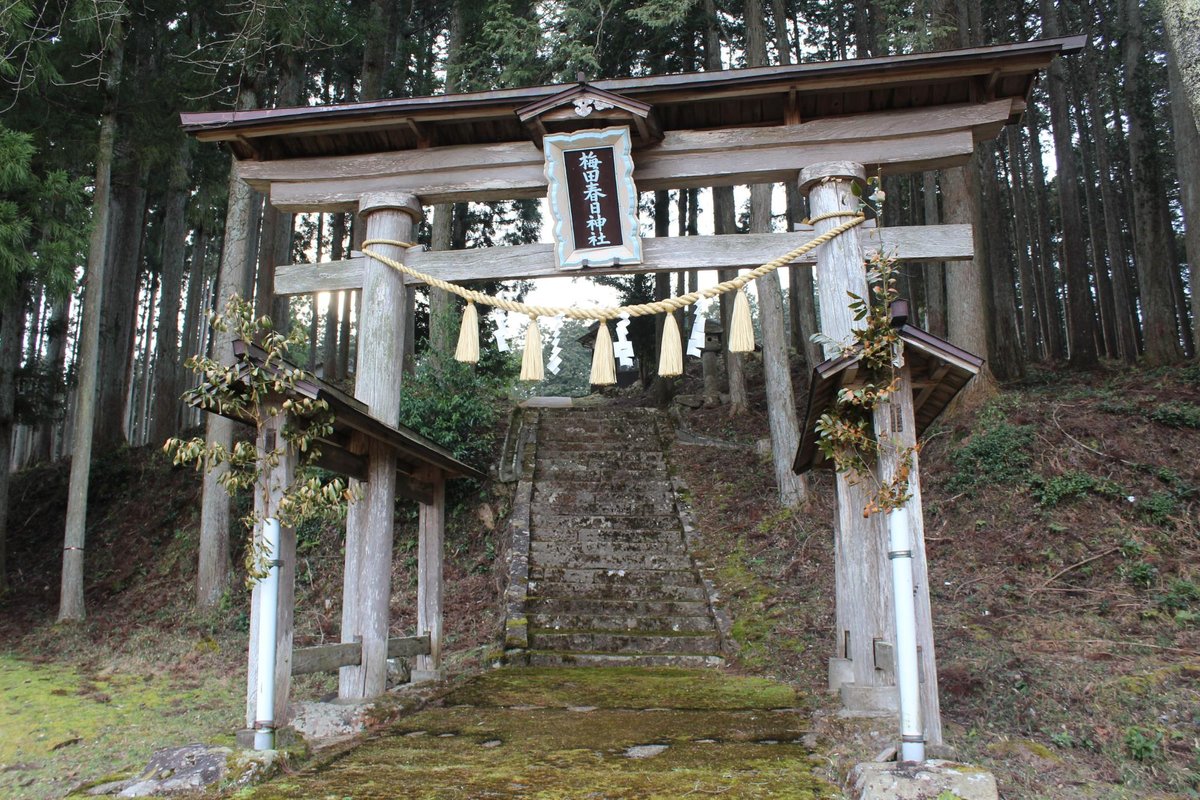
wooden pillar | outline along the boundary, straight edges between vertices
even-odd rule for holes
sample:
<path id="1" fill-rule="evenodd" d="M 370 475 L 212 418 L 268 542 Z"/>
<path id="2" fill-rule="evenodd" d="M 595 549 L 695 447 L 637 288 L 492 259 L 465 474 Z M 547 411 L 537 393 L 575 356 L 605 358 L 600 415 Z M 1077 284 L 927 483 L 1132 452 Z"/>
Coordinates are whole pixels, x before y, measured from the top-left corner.
<path id="1" fill-rule="evenodd" d="M 887 528 L 882 513 L 864 518 L 863 511 L 870 499 L 870 487 L 850 482 L 844 474 L 836 475 L 837 515 L 835 525 L 836 646 L 829 665 L 829 689 L 840 693 L 846 711 L 867 713 L 898 709 L 894 681 L 894 667 L 885 656 L 894 640 L 889 567 L 887 559 Z M 852 329 L 863 325 L 852 318 L 847 291 L 866 298 L 868 287 L 859 237 L 845 234 L 818 249 L 816 272 L 822 333 L 838 342 L 849 342 Z M 805 167 L 800 173 L 800 190 L 808 193 L 812 218 L 833 211 L 858 211 L 859 200 L 852 192 L 853 181 L 865 178 L 862 165 L 849 162 L 832 162 Z M 819 235 L 847 220 L 843 216 L 815 222 L 815 233 Z M 826 345 L 825 358 L 836 354 L 834 346 Z"/>
<path id="2" fill-rule="evenodd" d="M 445 477 L 441 470 L 427 467 L 419 476 L 421 480 L 428 482 L 432 489 L 431 503 L 420 503 L 419 510 L 417 628 L 418 635 L 428 634 L 430 638 L 430 654 L 418 656 L 411 674 L 413 683 L 441 679 L 441 647 L 442 633 L 445 485 Z"/>
<path id="3" fill-rule="evenodd" d="M 296 537 L 294 528 L 281 526 L 278 558 L 280 562 L 277 612 L 274 720 L 278 729 L 288 723 L 287 708 L 291 679 L 296 561 Z M 285 445 L 281 432 L 286 421 L 283 413 L 270 418 L 258 435 L 257 445 L 259 454 L 282 448 L 283 453 L 277 464 L 261 477 L 255 489 L 255 513 L 261 519 L 275 517 L 282 493 L 293 481 L 296 463 L 296 453 Z M 260 624 L 259 583 L 252 589 L 248 657 L 246 720 L 248 730 L 255 726 L 258 635 Z M 261 535 L 261 523 L 255 533 L 257 540 Z"/>
<path id="4" fill-rule="evenodd" d="M 342 642 L 362 642 L 361 664 L 340 669 L 339 696 L 345 699 L 363 699 L 378 696 L 385 690 L 396 478 L 395 452 L 374 443 L 368 449 L 368 479 L 357 502 L 353 503 L 347 522 L 342 631 Z M 403 277 L 391 267 L 367 257 L 359 318 L 355 396 L 367 404 L 370 415 L 392 426 L 398 424 L 407 305 Z M 366 221 L 366 239 L 412 240 L 414 224 L 422 215 L 420 203 L 413 195 L 398 192 L 365 195 L 360 201 L 360 213 Z M 405 248 L 389 245 L 370 245 L 371 249 L 398 261 L 404 261 Z"/>

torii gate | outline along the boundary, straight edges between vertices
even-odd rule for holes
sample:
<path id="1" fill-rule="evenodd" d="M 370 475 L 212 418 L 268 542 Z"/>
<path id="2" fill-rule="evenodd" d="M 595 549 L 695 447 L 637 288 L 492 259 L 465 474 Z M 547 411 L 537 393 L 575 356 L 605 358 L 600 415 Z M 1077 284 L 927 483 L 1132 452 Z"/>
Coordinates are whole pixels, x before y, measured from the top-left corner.
<path id="1" fill-rule="evenodd" d="M 633 140 L 633 176 L 639 191 L 798 181 L 814 215 L 852 207 L 851 184 L 866 174 L 894 174 L 962 165 L 977 145 L 1019 120 L 1036 77 L 1056 56 L 1080 51 L 1086 40 L 1081 36 L 926 54 L 637 78 L 316 107 L 182 114 L 185 129 L 202 141 L 224 141 L 237 158 L 237 174 L 284 212 L 357 212 L 365 221 L 367 239 L 408 240 L 425 204 L 539 198 L 548 191 L 541 142 L 549 133 L 627 125 Z M 357 396 L 381 420 L 393 423 L 401 391 L 400 359 L 406 327 L 406 278 L 374 258 L 362 256 L 335 263 L 279 266 L 274 291 L 280 295 L 360 289 Z M 361 636 L 364 680 L 342 681 L 344 698 L 372 697 L 382 692 L 387 636 L 387 575 L 350 560 L 355 552 L 390 564 L 392 485 L 368 480 L 366 494 L 349 516 L 345 619 L 353 624 L 342 637 Z M 974 255 L 969 224 L 859 230 L 824 246 L 815 255 L 822 332 L 844 340 L 852 327 L 844 292 L 865 286 L 862 251 L 882 248 L 902 261 L 962 261 Z M 894 673 L 878 660 L 894 640 L 894 625 L 876 610 L 892 606 L 886 579 L 864 585 L 841 579 L 837 589 L 838 634 L 830 671 L 831 689 L 839 689 L 847 711 L 895 711 Z M 753 268 L 797 246 L 812 234 L 788 233 L 645 239 L 642 263 L 628 268 L 613 264 L 589 267 L 588 274 Z M 549 243 L 453 252 L 423 252 L 376 244 L 379 253 L 445 281 L 511 280 L 563 275 Z M 936 673 L 924 549 L 917 513 L 914 558 L 926 741 L 941 742 Z M 836 552 L 840 572 L 850 565 L 887 563 L 874 522 L 862 518 L 859 500 L 840 486 Z M 368 477 L 395 472 L 386 453 L 369 452 Z M 818 234 L 838 224 L 832 219 L 815 224 Z"/>

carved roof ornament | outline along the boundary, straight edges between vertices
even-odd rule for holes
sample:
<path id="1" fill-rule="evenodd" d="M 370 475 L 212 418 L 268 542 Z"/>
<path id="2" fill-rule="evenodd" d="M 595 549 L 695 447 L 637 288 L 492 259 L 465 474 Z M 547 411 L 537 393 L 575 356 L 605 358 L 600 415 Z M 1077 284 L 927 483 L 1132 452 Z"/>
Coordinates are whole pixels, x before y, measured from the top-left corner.
<path id="1" fill-rule="evenodd" d="M 598 88 L 586 82 L 581 74 L 579 82 L 551 96 L 516 109 L 517 116 L 525 126 L 534 142 L 541 148 L 544 136 L 560 133 L 571 133 L 584 129 L 625 126 L 630 129 L 633 147 L 640 148 L 662 140 L 662 131 L 651 105 L 634 99 Z"/>

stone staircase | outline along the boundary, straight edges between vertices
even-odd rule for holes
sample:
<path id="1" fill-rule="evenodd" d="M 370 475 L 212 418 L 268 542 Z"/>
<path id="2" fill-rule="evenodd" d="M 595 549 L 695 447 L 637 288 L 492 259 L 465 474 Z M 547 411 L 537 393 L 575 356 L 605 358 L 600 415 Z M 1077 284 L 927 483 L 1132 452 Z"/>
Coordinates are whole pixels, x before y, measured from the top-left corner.
<path id="1" fill-rule="evenodd" d="M 527 447 L 537 448 L 526 460 L 527 507 L 513 510 L 528 513 L 527 581 L 523 592 L 510 593 L 509 630 L 525 624 L 522 661 L 534 665 L 714 665 L 722 663 L 722 640 L 705 585 L 692 561 L 663 450 L 669 423 L 654 409 L 585 408 L 526 409 Z"/>

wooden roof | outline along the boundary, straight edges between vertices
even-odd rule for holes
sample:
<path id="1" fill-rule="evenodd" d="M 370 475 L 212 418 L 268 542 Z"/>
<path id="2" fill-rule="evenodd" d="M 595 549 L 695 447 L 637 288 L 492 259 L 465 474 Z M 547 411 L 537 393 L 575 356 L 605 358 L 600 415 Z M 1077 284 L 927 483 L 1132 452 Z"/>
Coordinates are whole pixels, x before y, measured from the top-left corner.
<path id="1" fill-rule="evenodd" d="M 1016 122 L 1037 76 L 1055 56 L 1077 52 L 1086 44 L 1083 35 L 1011 44 L 899 56 L 593 81 L 586 86 L 653 107 L 655 123 L 664 131 L 795 124 L 827 117 L 1012 98 Z M 531 131 L 516 113 L 562 94 L 574 83 L 534 87 L 311 107 L 181 114 L 184 129 L 203 141 L 226 141 L 239 159 L 271 160 L 319 156 L 349 155 L 464 144 L 485 144 L 528 140 Z"/>
<path id="2" fill-rule="evenodd" d="M 296 382 L 295 394 L 301 397 L 326 401 L 335 417 L 334 434 L 318 441 L 322 456 L 317 465 L 337 473 L 366 480 L 365 441 L 377 441 L 393 449 L 397 456 L 398 469 L 404 476 L 411 476 L 419 467 L 430 466 L 442 471 L 450 478 L 485 478 L 484 473 L 455 458 L 451 452 L 407 427 L 389 425 L 372 416 L 365 404 L 318 378 L 310 377 Z M 235 358 L 262 367 L 267 354 L 260 347 L 237 339 L 233 344 Z M 424 499 L 409 491 L 407 495 L 417 500 Z M 402 484 L 397 490 L 399 494 L 406 494 Z"/>
<path id="3" fill-rule="evenodd" d="M 904 357 L 909 365 L 914 395 L 913 399 L 916 434 L 918 439 L 979 370 L 984 360 L 917 327 L 907 324 L 908 301 L 900 300 L 892 304 L 893 323 L 904 344 Z M 819 418 L 833 407 L 840 389 L 854 380 L 859 360 L 858 353 L 850 353 L 826 361 L 815 367 L 810 385 L 805 421 L 793 468 L 797 474 L 816 468 L 831 468 L 832 464 L 820 450 L 815 426 Z"/>

